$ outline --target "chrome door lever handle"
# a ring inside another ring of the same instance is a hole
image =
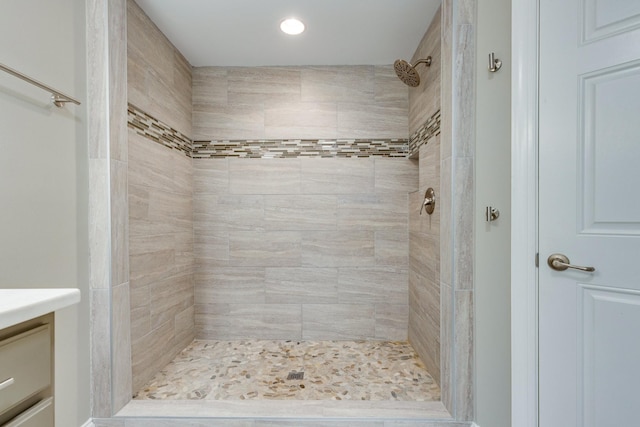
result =
[[[579,266],[570,264],[570,260],[565,255],[556,253],[549,256],[547,260],[549,267],[557,271],[563,271],[569,269],[573,269],[588,272],[594,272],[596,268],[587,266]]]

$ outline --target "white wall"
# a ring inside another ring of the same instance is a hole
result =
[[[49,94],[5,73],[0,72],[0,219],[0,288],[52,288],[73,287],[80,288],[84,299],[79,306],[63,310],[56,317],[56,426],[77,426],[89,419],[89,362],[87,240],[87,150],[84,106],[67,106],[61,109],[54,107],[49,100]],[[0,4],[0,62],[84,101],[85,95],[85,6],[82,0],[3,0]]]
[[[476,160],[475,255],[476,311],[475,315],[476,393],[476,423],[482,427],[510,427],[510,229],[510,61],[510,0],[487,0],[478,3],[476,77],[477,94],[476,105]],[[488,54],[493,51],[504,63],[499,72],[491,73],[487,70]],[[484,220],[484,209],[488,204],[500,210],[500,218],[490,224]]]

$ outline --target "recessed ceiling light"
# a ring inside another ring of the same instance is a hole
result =
[[[285,33],[291,35],[297,35],[301,33],[305,30],[305,25],[299,20],[295,18],[288,18],[283,20],[280,24],[280,29]]]

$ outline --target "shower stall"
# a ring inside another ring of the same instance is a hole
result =
[[[93,409],[97,417],[177,418],[186,417],[283,417],[292,402],[308,401],[310,413],[298,417],[364,417],[470,420],[470,329],[454,336],[453,327],[470,325],[472,293],[453,293],[451,223],[453,205],[451,148],[443,146],[451,137],[451,118],[441,113],[441,105],[451,106],[451,93],[441,95],[442,75],[451,69],[451,49],[440,33],[450,25],[438,9],[414,55],[414,65],[398,60],[394,66],[258,67],[191,67],[133,0],[112,2],[104,13],[114,22],[126,19],[109,37],[111,51],[126,52],[126,84],[109,94],[111,117],[120,120],[111,131],[110,222],[125,225],[111,229],[111,292],[95,291],[94,318],[110,329],[111,347],[108,353],[94,343],[94,371],[110,364],[110,374],[96,383]],[[422,213],[428,188],[435,189],[433,214]],[[109,63],[112,74],[122,76],[122,62]],[[452,369],[455,359],[468,362],[464,369]],[[105,309],[112,320],[104,324]],[[127,39],[127,46],[112,47]]]

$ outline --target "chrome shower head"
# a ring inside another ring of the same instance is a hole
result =
[[[418,64],[423,63],[427,66],[431,65],[432,58],[433,57],[429,56],[425,59],[420,59],[413,65],[404,60],[396,60],[394,63],[394,68],[397,75],[400,80],[407,85],[411,87],[415,87],[419,86],[420,82],[420,77],[418,73],[415,68]]]

